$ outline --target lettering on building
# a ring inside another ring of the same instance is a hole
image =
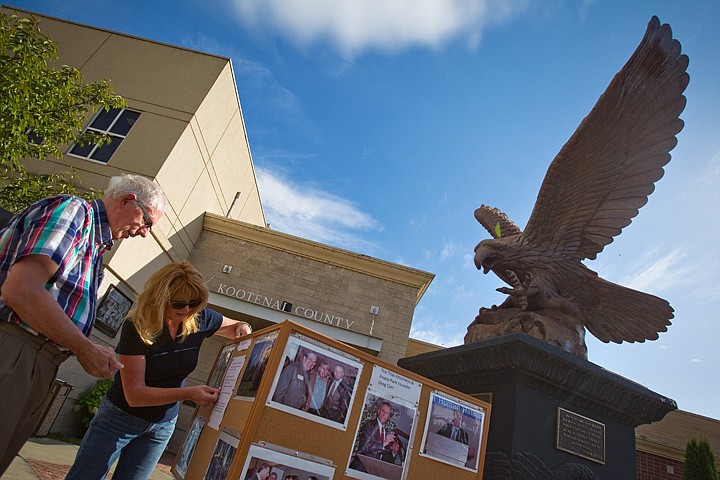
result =
[[[217,293],[230,297],[236,298],[240,300],[280,311],[283,311],[283,301],[239,288],[223,284],[218,284]],[[299,317],[318,322],[331,325],[349,330],[355,321],[326,312],[302,306],[294,306],[291,313]]]

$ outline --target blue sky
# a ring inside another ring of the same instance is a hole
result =
[[[720,291],[720,87],[720,3],[716,0],[656,0],[651,2],[532,0],[214,0],[141,1],[133,0],[6,0],[9,5],[146,38],[231,57],[266,215],[271,228],[437,274],[416,310],[411,337],[447,346],[462,344],[466,328],[481,307],[503,301],[495,289],[503,283],[492,274],[484,275],[471,264],[474,245],[488,236],[472,215],[482,203],[501,208],[522,228],[527,220],[550,162],[639,43],[652,14],[669,23],[690,59],[685,125],[663,179],[631,225],[588,266],[608,280],[663,297],[676,308],[672,327],[656,341],[639,344],[602,344],[588,335],[589,360],[677,401],[681,409],[720,420],[720,395],[718,342]]]

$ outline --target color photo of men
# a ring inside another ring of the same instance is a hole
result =
[[[242,480],[329,480],[334,477],[335,467],[284,453],[257,445],[251,445],[248,451],[243,470],[238,478]]]
[[[308,399],[309,391],[309,376],[317,361],[317,357],[314,353],[310,352],[302,355],[300,359],[285,366],[282,370],[273,395],[272,400],[296,409],[300,409],[305,406]]]
[[[465,445],[468,445],[468,434],[462,427],[462,411],[459,407],[453,410],[453,418],[440,429],[437,433],[451,439],[452,440],[457,441]]]
[[[344,424],[348,410],[352,393],[352,387],[345,378],[345,368],[341,365],[336,365],[333,370],[333,378],[329,386],[327,394],[321,412],[322,416],[338,423]]]
[[[402,476],[405,465],[405,446],[412,430],[415,417],[415,409],[398,402],[368,392],[359,427],[355,439],[353,451],[349,460],[348,469],[354,471],[351,477],[363,479],[374,479],[399,480]]]
[[[433,392],[430,399],[425,436],[420,454],[453,465],[477,471],[478,461],[485,414],[484,410],[480,407],[464,403]]]
[[[290,338],[283,353],[284,363],[276,377],[271,395],[271,406],[337,428],[345,428],[346,418],[352,402],[356,380],[363,365],[320,345],[296,338]]]

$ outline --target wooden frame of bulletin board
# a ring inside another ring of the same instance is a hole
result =
[[[363,480],[417,480],[443,478],[478,480],[482,477],[491,409],[490,404],[464,394],[374,357],[298,324],[287,321],[224,346],[219,353],[207,384],[222,388],[219,400],[213,407],[198,407],[172,470],[176,479],[254,479],[253,473],[271,470],[281,480],[295,474],[301,480],[311,479],[324,480],[351,478]],[[316,404],[303,393],[317,386]],[[321,368],[332,372],[324,384],[317,373]]]

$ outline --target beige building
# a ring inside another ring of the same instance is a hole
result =
[[[414,310],[433,278],[432,274],[270,230],[266,224],[230,59],[36,14],[42,31],[59,43],[61,62],[79,69],[87,81],[110,79],[117,93],[127,100],[127,109],[87,118],[88,128],[110,132],[116,139],[111,146],[101,149],[68,147],[66,156],[46,162],[27,160],[26,167],[33,172],[62,172],[75,169],[86,187],[102,189],[110,176],[128,172],[144,175],[155,180],[166,192],[170,207],[148,238],[120,242],[107,257],[103,294],[112,286],[119,298],[133,300],[153,271],[172,260],[189,259],[205,274],[211,294],[211,306],[227,316],[248,321],[257,329],[289,319],[393,363],[405,356],[412,356],[441,347],[408,339]],[[720,463],[720,422],[679,411],[652,425],[639,427],[636,432],[638,459],[647,458],[676,475],[681,458],[689,435],[705,433],[715,449],[716,458]],[[62,366],[59,377],[73,387],[66,402],[52,422],[52,431],[76,435],[80,430],[79,416],[72,408],[78,395],[96,383],[72,359]],[[198,383],[206,380],[222,341],[212,339],[204,344],[200,364],[188,382]],[[94,341],[115,346],[117,325],[110,324],[93,332]],[[174,452],[183,436],[192,407],[183,406],[177,432],[169,448]]]

